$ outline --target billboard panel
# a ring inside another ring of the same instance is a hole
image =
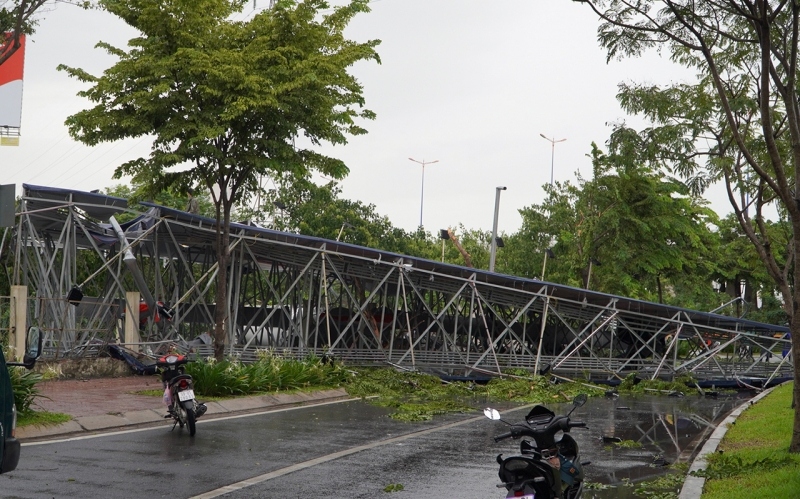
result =
[[[0,66],[0,145],[18,145],[21,125],[24,56],[25,48],[25,36],[20,36],[20,48]],[[11,43],[11,33],[5,33],[3,38],[7,43]]]

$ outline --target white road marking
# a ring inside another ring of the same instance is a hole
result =
[[[367,444],[336,452],[276,470],[216,489],[190,498],[191,499],[211,499],[255,485],[279,477],[350,455],[377,447],[394,443],[459,426],[484,419],[484,416],[479,416],[433,428],[418,431],[396,437]]]
[[[337,400],[318,403],[306,403],[302,405],[296,406],[271,409],[266,408],[262,411],[251,413],[217,417],[210,419],[197,421],[197,425],[208,423],[250,417],[271,413],[283,412],[309,408],[318,406],[329,405],[360,400],[357,398],[350,398],[348,399]],[[78,441],[99,438],[108,436],[121,435],[156,430],[164,426],[149,427],[107,432],[59,439],[22,443],[22,447],[45,445],[57,443]]]

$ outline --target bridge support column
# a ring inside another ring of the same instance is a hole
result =
[[[138,328],[140,319],[139,307],[140,299],[140,294],[138,291],[126,292],[126,311],[124,325],[124,343],[127,345],[137,344],[137,350],[139,349],[138,345],[141,341]]]
[[[11,294],[10,323],[11,329],[13,336],[10,340],[10,344],[15,348],[13,354],[17,361],[21,362],[25,353],[25,344],[27,329],[27,286],[18,286],[11,286],[10,292]]]

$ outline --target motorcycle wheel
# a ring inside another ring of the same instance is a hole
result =
[[[186,409],[186,420],[189,431],[190,436],[194,436],[196,432],[196,420],[195,413],[193,409]]]

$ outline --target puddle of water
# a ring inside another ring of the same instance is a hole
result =
[[[611,485],[612,489],[586,491],[584,499],[636,498],[635,488],[624,484],[642,482],[673,472],[664,465],[679,462],[690,462],[719,423],[735,408],[751,397],[751,392],[713,398],[691,395],[684,397],[646,396],[592,399],[575,413],[573,419],[586,421],[590,428],[582,431],[573,430],[573,436],[580,442],[582,459],[592,464],[584,468],[589,482]],[[611,439],[636,444],[629,447],[611,443]]]

